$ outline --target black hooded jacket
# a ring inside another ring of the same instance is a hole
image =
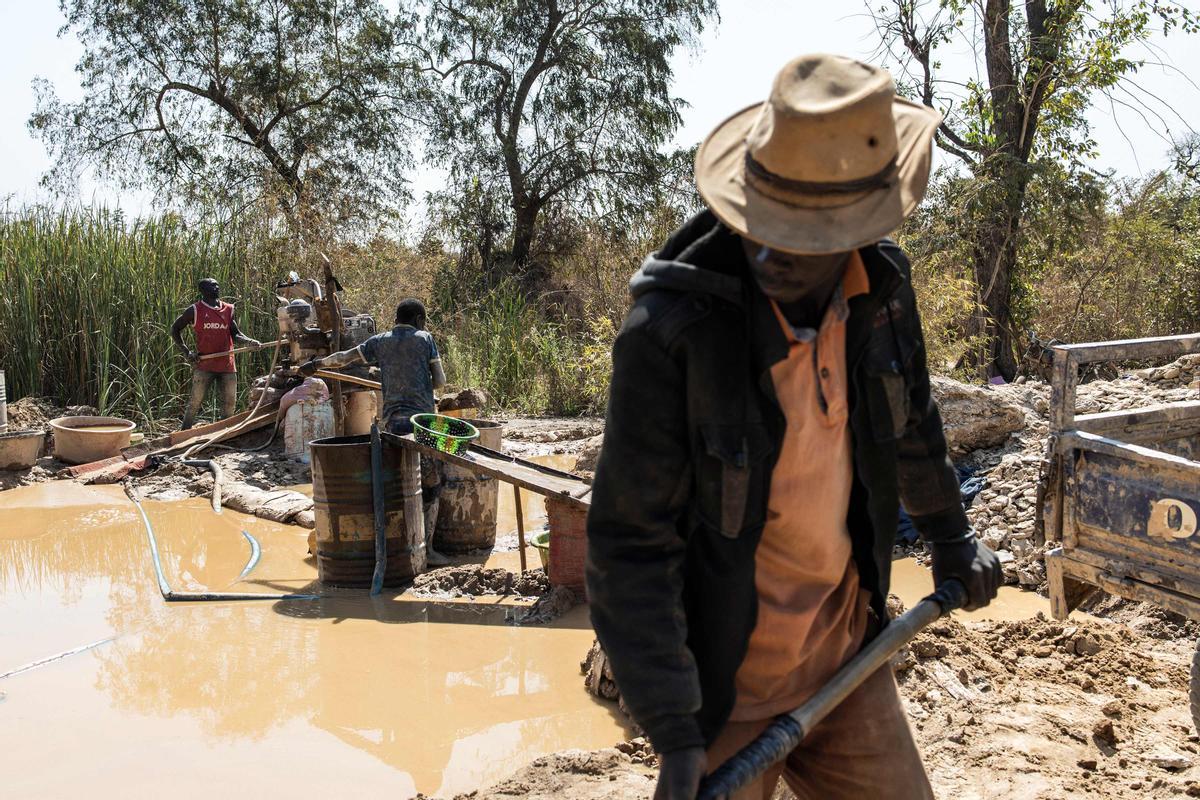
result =
[[[598,464],[589,516],[587,581],[593,625],[608,656],[625,703],[659,753],[710,743],[724,726],[735,701],[734,679],[756,621],[755,553],[766,518],[770,480],[787,424],[774,392],[770,367],[787,356],[788,343],[766,299],[750,275],[739,237],[705,211],[690,220],[645,262],[630,283],[635,302],[616,340],[605,439]],[[848,389],[855,470],[847,523],[862,587],[872,592],[871,607],[883,621],[900,500],[927,542],[956,538],[969,529],[937,408],[931,398],[922,336],[906,257],[896,244],[885,241],[859,250],[870,281],[870,293],[850,299],[846,335]]]

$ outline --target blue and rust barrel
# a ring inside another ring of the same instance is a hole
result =
[[[316,555],[320,582],[334,586],[370,587],[374,568],[374,516],[371,474],[370,437],[361,435],[317,439],[310,444],[315,522]],[[425,569],[419,457],[416,452],[389,444],[383,443],[383,483],[385,495],[387,562],[384,586],[396,586],[409,581]]]
[[[446,463],[443,468],[443,480],[434,538],[434,549],[443,553],[458,554],[479,550],[490,550],[495,544],[497,529],[498,483],[494,477],[473,472],[469,469]],[[466,420],[479,431],[478,443],[488,449],[500,451],[503,425],[497,422],[471,419]]]

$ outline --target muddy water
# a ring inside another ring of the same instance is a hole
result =
[[[1035,593],[1010,586],[1000,587],[997,598],[985,608],[972,612],[955,612],[956,619],[972,621],[1014,621],[1032,618],[1040,612],[1050,617],[1050,600]],[[913,557],[892,561],[891,593],[900,597],[906,608],[910,608],[933,591],[932,574],[928,569],[919,565]]]
[[[497,528],[498,536],[503,537],[517,529],[515,496],[511,484],[500,483],[497,512]],[[523,489],[520,493],[524,525],[528,536],[540,529],[546,521],[545,500],[541,495]],[[530,457],[526,460],[563,471],[571,472],[577,459],[577,454],[553,454]]]
[[[373,600],[347,591],[317,602],[164,603],[158,593],[140,520],[119,488],[47,483],[0,493],[0,673],[87,645],[96,646],[0,681],[0,748],[5,754],[5,797],[142,796],[164,791],[180,797],[244,796],[289,793],[337,797],[379,790],[399,799],[421,791],[443,797],[476,788],[545,753],[570,747],[608,746],[625,735],[612,710],[593,701],[582,689],[577,665],[593,638],[582,607],[543,629],[505,626],[503,605],[420,602],[399,595]],[[284,591],[311,585],[316,571],[305,555],[305,531],[227,511],[219,517],[200,498],[176,503],[145,503],[159,541],[166,577],[174,590]],[[245,581],[236,582],[251,553],[243,528],[260,542],[263,557]]]

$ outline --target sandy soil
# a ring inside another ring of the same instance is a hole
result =
[[[1193,650],[1193,624],[1148,606],[1109,599],[1093,607],[1115,619],[1086,616],[1059,624],[1041,615],[1026,620],[1002,622],[944,620],[934,624],[893,660],[893,668],[937,798],[1163,798],[1181,795],[1200,796],[1200,751],[1188,707],[1188,672]],[[547,761],[522,773],[521,779],[538,788],[571,780],[568,797],[597,798],[585,774],[548,775],[556,763]],[[617,695],[609,674],[586,670],[597,662],[595,646],[583,664],[591,691],[610,700]],[[643,775],[645,763],[655,763],[640,739],[623,746],[631,755],[614,759],[633,775]],[[559,766],[572,771],[579,761],[568,759]],[[787,800],[793,795],[781,786],[776,798]]]

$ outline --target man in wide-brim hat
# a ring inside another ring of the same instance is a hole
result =
[[[836,56],[811,54],[784,66],[767,101],[730,116],[699,147],[696,183],[707,206],[646,260],[630,284],[635,301],[614,346],[608,419],[590,510],[588,583],[593,621],[627,706],[662,758],[657,798],[692,798],[701,777],[754,738],[776,716],[805,702],[888,621],[886,606],[894,535],[901,501],[931,551],[934,583],[956,578],[968,588],[969,608],[983,607],[994,597],[1002,577],[997,558],[969,528],[929,381],[922,335],[905,254],[887,237],[919,203],[927,185],[937,112],[897,97],[891,75],[875,66]],[[781,774],[800,798],[928,798],[932,794],[889,669],[880,669],[813,730],[796,752],[738,797],[769,798]]]

